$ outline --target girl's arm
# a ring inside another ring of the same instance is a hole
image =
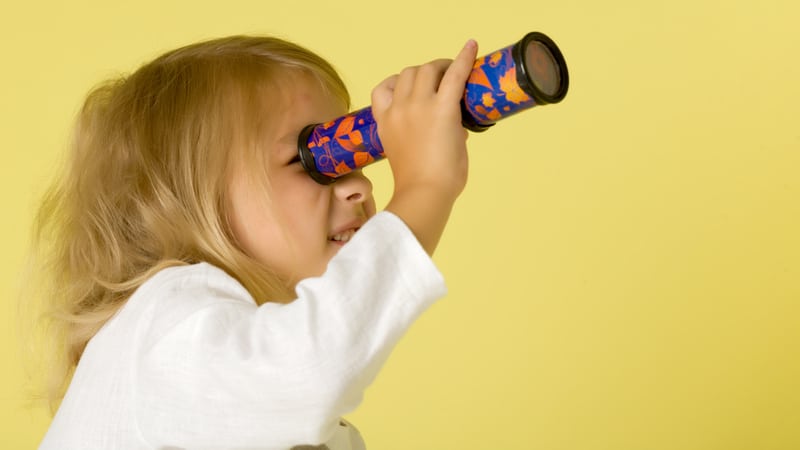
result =
[[[461,124],[460,100],[477,54],[477,44],[470,39],[454,60],[436,60],[422,66],[406,68],[398,75],[388,78],[373,91],[373,111],[378,127],[378,131],[394,175],[394,193],[386,209],[395,213],[405,221],[428,253],[432,254],[441,236],[456,198],[464,189],[467,179],[467,133]]]
[[[328,441],[337,426],[340,416],[353,410],[401,335],[427,306],[445,293],[442,277],[410,231],[396,216],[385,212],[373,217],[332,260],[323,276],[302,281],[297,287],[298,299],[288,305],[267,304],[257,307],[241,286],[219,270],[207,265],[202,272],[168,278],[155,289],[145,289],[147,298],[130,300],[151,302],[149,326],[141,330],[144,342],[139,350],[133,378],[136,391],[136,422],[144,440],[155,448],[172,446],[184,448],[286,448],[300,444],[316,445]],[[191,268],[176,268],[175,274],[185,273]]]

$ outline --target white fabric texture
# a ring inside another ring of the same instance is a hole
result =
[[[164,269],[143,284],[87,345],[65,397],[39,449],[45,450],[224,449],[287,449],[297,446],[318,446],[332,450],[359,450],[364,445],[356,431],[339,417],[354,410],[395,344],[418,316],[447,290],[441,275],[406,225],[390,212],[381,212],[369,220],[330,262],[323,276],[303,280],[296,286],[297,299],[286,305],[268,303],[258,306],[250,294],[236,280],[218,268],[205,263]]]

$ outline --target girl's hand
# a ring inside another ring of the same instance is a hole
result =
[[[467,132],[461,125],[460,101],[477,54],[477,44],[470,39],[454,60],[435,60],[421,66],[405,68],[400,74],[387,78],[372,91],[372,111],[378,126],[378,132],[394,176],[394,194],[386,209],[395,213],[406,222],[429,253],[433,252],[446,223],[454,201],[463,190],[467,180],[468,164],[466,143]]]
[[[466,83],[476,57],[477,44],[470,39],[454,60],[442,59],[432,61],[424,65],[405,68],[400,74],[389,77],[372,91],[372,111],[378,125],[378,132],[395,179],[395,190],[401,190],[410,184],[421,183],[443,189],[456,196],[464,189],[467,177],[466,131],[461,124],[460,100],[463,95]]]

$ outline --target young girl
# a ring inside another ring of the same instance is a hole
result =
[[[324,187],[307,176],[297,157],[297,136],[305,125],[330,120],[349,111],[349,98],[343,83],[328,63],[303,48],[275,38],[232,37],[195,44],[167,53],[124,78],[102,85],[90,94],[80,114],[66,169],[45,199],[37,219],[36,240],[45,274],[44,298],[50,311],[54,341],[51,400],[60,405],[40,449],[214,449],[365,448],[356,430],[339,417],[355,409],[388,354],[416,317],[445,293],[444,281],[430,259],[467,176],[466,133],[461,125],[459,101],[476,55],[476,43],[469,41],[454,60],[437,60],[388,78],[372,91],[373,112],[394,178],[394,193],[384,212],[376,213],[370,182],[358,171]]]

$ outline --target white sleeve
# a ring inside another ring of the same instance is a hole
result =
[[[383,211],[368,221],[346,246],[333,258],[323,276],[304,280],[297,285],[297,300],[285,305],[269,303],[257,307],[251,299],[236,298],[235,291],[215,288],[181,290],[176,298],[159,299],[143,345],[139,350],[133,377],[136,391],[135,416],[142,437],[151,447],[212,448],[287,448],[297,444],[318,445],[332,437],[340,417],[355,408],[395,344],[414,320],[435,300],[446,294],[442,277],[404,222],[390,213]]]

